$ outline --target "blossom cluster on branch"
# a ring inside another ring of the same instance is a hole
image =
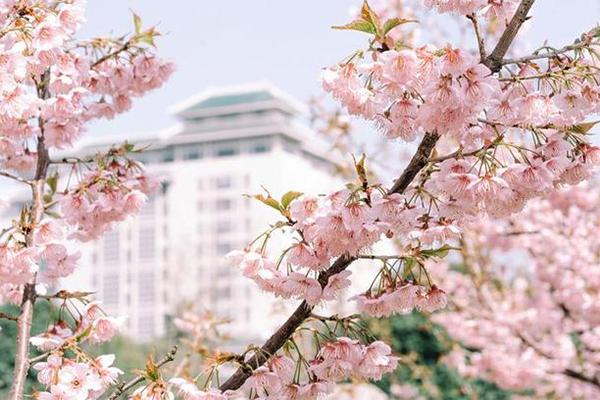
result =
[[[118,332],[119,320],[104,314],[99,303],[89,303],[89,294],[59,292],[54,295],[44,294],[48,288],[75,271],[79,262],[79,253],[73,250],[78,242],[97,238],[113,224],[135,214],[156,185],[128,155],[137,149],[127,144],[86,160],[61,161],[52,158],[56,150],[70,149],[83,134],[87,123],[100,118],[110,118],[129,109],[133,99],[161,86],[174,70],[173,64],[156,56],[154,52],[155,39],[160,34],[153,28],[143,28],[139,17],[133,14],[134,32],[118,38],[105,37],[81,41],[76,36],[84,20],[85,0],[5,0],[0,3],[0,166],[2,176],[29,188],[31,195],[9,227],[3,230],[0,248],[0,302],[18,305],[21,313],[13,318],[17,324],[17,350],[10,399],[22,399],[28,369],[32,366],[45,390],[34,393],[33,397],[45,400],[98,398],[115,384],[121,371],[113,367],[113,355],[90,357],[79,345],[84,342],[95,343],[107,341]],[[41,299],[62,301],[59,316],[43,333],[30,337],[33,304]],[[29,343],[46,352],[43,360],[29,360]],[[75,302],[83,303],[77,308],[73,308]]]
[[[368,33],[368,45],[337,65],[324,69],[321,80],[325,90],[353,115],[369,121],[389,139],[420,143],[403,173],[389,187],[371,179],[364,156],[353,164],[357,179],[342,189],[320,197],[291,191],[276,199],[268,193],[253,197],[276,210],[279,220],[242,250],[229,254],[233,263],[262,289],[280,298],[297,300],[301,304],[263,346],[249,346],[245,352],[215,354],[207,368],[195,377],[180,368],[170,380],[159,368],[174,358],[173,352],[158,362],[150,358],[144,370],[130,382],[116,382],[120,373],[109,354],[94,359],[81,349],[80,343],[108,341],[118,330],[118,320],[103,314],[99,304],[88,301],[89,294],[61,292],[46,296],[38,292],[40,285],[68,276],[75,270],[79,257],[67,243],[97,239],[114,224],[135,214],[157,185],[128,154],[139,150],[127,143],[94,158],[53,160],[49,151],[68,148],[82,135],[85,122],[127,111],[132,99],[162,85],[174,67],[152,53],[157,31],[143,28],[139,17],[134,14],[134,31],[130,36],[77,41],[74,36],[83,19],[84,1],[6,0],[0,7],[0,123],[3,133],[0,139],[0,175],[31,188],[31,201],[25,204],[19,217],[2,233],[7,237],[0,250],[1,299],[19,305],[17,349],[11,400],[23,399],[24,380],[32,363],[45,390],[33,395],[42,400],[95,399],[111,392],[111,400],[130,393],[133,400],[173,398],[176,391],[185,399],[312,399],[324,396],[340,381],[377,379],[394,370],[399,361],[386,343],[375,340],[360,321],[360,316],[320,316],[315,308],[337,300],[351,284],[350,264],[361,259],[376,260],[370,288],[354,297],[359,312],[379,317],[416,310],[434,312],[462,293],[435,270],[435,265],[464,241],[463,232],[483,217],[506,218],[522,211],[529,201],[549,196],[551,207],[557,207],[555,189],[587,180],[600,160],[600,150],[588,141],[595,124],[587,119],[600,110],[599,61],[600,29],[585,32],[575,43],[558,49],[546,46],[520,58],[505,57],[535,0],[487,0],[423,1],[425,7],[466,16],[471,22],[479,48],[476,52],[453,46],[417,45],[397,34],[412,18],[376,11],[365,1],[354,21],[336,28]],[[552,284],[563,313],[574,319],[590,310],[579,307],[589,296],[574,296],[563,277],[549,269],[539,277],[541,286]],[[65,314],[45,332],[30,338],[33,304],[41,298],[60,300]],[[565,364],[565,355],[578,351],[563,341],[558,356],[554,347],[547,354],[559,361],[540,365],[539,369],[561,366],[565,376],[581,375],[580,381],[595,380],[579,367]],[[479,20],[501,25],[494,49],[488,53]],[[201,338],[203,320],[187,314],[175,324]],[[565,325],[581,331],[581,343],[594,348],[597,344],[588,319],[585,324]],[[399,244],[397,255],[374,255],[375,245],[390,238]],[[275,232],[284,232],[289,240],[282,251],[274,255],[270,240]],[[47,352],[41,360],[29,360],[29,342]],[[68,177],[52,172],[52,166],[67,165]],[[222,383],[219,376],[230,367],[238,368]],[[557,224],[572,211],[563,205]],[[74,302],[84,303],[82,313],[71,311]],[[522,291],[518,308],[530,301]],[[533,338],[548,324],[537,324]],[[534,254],[541,263],[546,254]],[[542,295],[534,301],[550,301]],[[200,348],[199,338],[191,347]]]

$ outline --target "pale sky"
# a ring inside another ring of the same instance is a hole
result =
[[[347,22],[350,7],[358,4],[360,0],[174,0],[166,1],[148,0],[89,0],[87,14],[88,22],[81,33],[82,38],[113,32],[117,34],[129,32],[132,26],[130,10],[135,10],[147,25],[156,24],[165,35],[158,40],[160,54],[174,60],[178,70],[164,87],[135,102],[132,111],[113,120],[92,125],[89,132],[94,136],[105,135],[131,137],[168,128],[175,122],[166,111],[169,106],[210,86],[230,85],[267,80],[300,100],[306,100],[320,91],[316,80],[322,67],[335,63],[365,43],[365,36],[359,33],[332,31],[330,25]],[[600,0],[537,0],[527,41],[534,47],[547,39],[554,45],[567,44],[600,21]]]

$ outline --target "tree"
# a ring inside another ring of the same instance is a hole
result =
[[[135,148],[128,144],[88,159],[52,159],[50,151],[70,148],[83,133],[85,123],[98,118],[110,118],[129,109],[132,99],[160,86],[173,70],[172,64],[153,56],[152,47],[158,33],[152,28],[143,30],[140,18],[134,14],[134,34],[118,38],[99,38],[86,41],[76,41],[75,35],[83,19],[84,1],[4,1],[0,6],[0,36],[2,77],[0,81],[1,175],[29,188],[31,196],[11,225],[2,231],[5,240],[0,249],[0,269],[2,300],[19,306],[19,314],[6,316],[16,322],[16,347],[10,399],[22,399],[30,365],[29,343],[43,351],[53,350],[47,360],[34,365],[41,383],[48,386],[50,391],[40,393],[39,398],[73,397],[73,386],[93,370],[98,377],[88,379],[92,386],[80,388],[80,397],[90,389],[97,398],[118,376],[119,371],[110,367],[111,357],[90,358],[78,346],[83,341],[104,342],[114,334],[116,321],[104,315],[98,305],[85,300],[88,294],[59,292],[45,297],[39,291],[39,285],[51,286],[59,279],[72,273],[80,257],[65,246],[68,239],[83,241],[98,237],[114,223],[136,212],[154,185],[144,176],[142,168],[126,156]],[[58,317],[45,333],[31,337],[32,320],[35,302],[42,298],[56,298],[63,301]],[[59,180],[58,164],[68,164],[76,179]],[[71,306],[78,301],[86,305],[82,315]],[[56,385],[56,379],[71,383],[71,388]],[[68,315],[75,323],[69,326]],[[66,357],[68,350],[74,359]]]
[[[157,31],[142,28],[140,19],[134,14],[134,33],[127,37],[78,42],[73,38],[83,16],[81,1],[4,2],[0,42],[5,50],[0,108],[0,122],[5,133],[1,175],[30,188],[32,197],[7,231],[0,264],[3,299],[20,306],[16,320],[17,340],[11,399],[21,399],[31,363],[44,390],[34,395],[41,399],[118,398],[132,391],[132,400],[171,398],[175,389],[185,398],[216,399],[236,398],[313,399],[331,392],[336,384],[350,379],[374,381],[395,370],[400,361],[388,344],[374,339],[358,316],[319,315],[316,308],[338,299],[351,282],[351,265],[358,260],[375,260],[372,287],[355,297],[359,312],[377,319],[416,309],[428,313],[446,307],[448,297],[430,267],[457,249],[462,232],[474,220],[487,216],[505,219],[522,210],[528,201],[550,195],[558,185],[575,185],[590,177],[600,158],[600,149],[588,143],[588,133],[595,125],[586,119],[599,109],[600,93],[596,52],[600,39],[598,28],[583,34],[574,44],[557,49],[547,46],[520,58],[506,55],[535,1],[425,0],[425,7],[468,17],[479,47],[476,55],[462,48],[412,45],[396,34],[410,19],[379,14],[365,1],[356,19],[337,29],[361,31],[369,36],[367,45],[340,64],[323,70],[322,86],[353,115],[373,123],[388,138],[419,143],[405,170],[389,185],[373,181],[368,173],[366,155],[354,162],[355,182],[322,197],[290,191],[276,198],[267,193],[253,196],[275,210],[280,219],[242,250],[229,254],[233,264],[264,290],[284,299],[300,301],[298,307],[262,346],[250,345],[243,354],[227,353],[212,358],[199,377],[189,376],[184,367],[168,378],[161,367],[174,359],[174,350],[158,361],[150,358],[137,377],[122,383],[112,355],[93,356],[82,346],[109,340],[117,332],[118,320],[104,314],[99,303],[89,301],[89,293],[59,291],[43,295],[37,288],[71,274],[79,258],[64,242],[95,240],[115,223],[135,214],[156,185],[128,155],[139,150],[127,143],[95,157],[54,159],[50,150],[69,148],[87,121],[125,111],[133,98],[161,85],[174,68],[151,53]],[[61,314],[45,332],[31,337],[33,306],[41,298],[58,300]],[[396,254],[376,254],[370,249],[390,237],[402,245]],[[500,26],[493,48],[487,48],[482,26]],[[30,363],[29,342],[45,353],[42,361]],[[289,240],[280,250],[269,239],[281,230]]]
[[[507,389],[528,392],[539,398],[594,398],[600,395],[600,367],[598,363],[598,326],[596,310],[599,306],[598,275],[600,271],[598,264],[599,247],[596,232],[600,219],[599,191],[586,186],[578,186],[554,193],[545,199],[533,202],[520,214],[505,221],[487,220],[479,222],[465,233],[461,269],[444,273],[445,286],[457,293],[454,303],[446,313],[435,316],[436,321],[446,327],[458,343],[447,359],[467,376],[475,376],[490,380]]]

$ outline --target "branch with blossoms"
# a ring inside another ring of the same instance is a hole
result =
[[[136,213],[156,185],[128,155],[134,149],[127,144],[98,156],[82,170],[77,164],[68,171],[54,168],[51,155],[56,151],[70,149],[83,133],[87,123],[100,118],[110,118],[131,108],[131,101],[162,85],[173,70],[172,64],[155,56],[152,48],[157,32],[152,28],[143,30],[139,17],[134,15],[135,34],[114,39],[106,38],[81,42],[75,37],[84,17],[85,2],[77,0],[32,2],[3,2],[0,6],[0,66],[2,78],[0,84],[0,175],[30,187],[30,196],[10,226],[2,230],[3,243],[0,247],[0,302],[18,305],[15,363],[9,398],[15,400],[24,398],[25,381],[30,367],[38,371],[38,379],[47,390],[34,394],[39,399],[99,397],[121,372],[112,365],[114,356],[91,357],[79,345],[84,342],[94,343],[109,340],[117,331],[119,320],[105,315],[100,306],[88,300],[88,294],[59,292],[52,300],[60,302],[59,316],[46,332],[32,336],[31,325],[35,301],[51,298],[38,293],[39,287],[54,285],[74,272],[78,265],[79,254],[71,249],[78,243],[98,237],[116,223]],[[46,352],[43,358],[29,359],[30,344]]]
[[[577,184],[589,177],[600,160],[598,149],[587,142],[588,134],[595,125],[585,119],[599,107],[599,90],[590,51],[579,52],[574,64],[551,62],[553,85],[535,85],[549,76],[535,72],[546,65],[523,65],[518,73],[507,69],[510,74],[524,79],[504,80],[504,58],[533,5],[533,0],[503,2],[506,9],[490,17],[483,2],[429,1],[425,3],[443,12],[457,12],[478,19],[510,15],[494,49],[483,60],[467,51],[449,46],[439,49],[429,46],[415,48],[390,38],[389,34],[408,21],[400,16],[383,21],[365,1],[357,19],[337,29],[361,31],[371,35],[367,48],[353,53],[343,63],[323,71],[322,86],[352,114],[374,123],[388,138],[412,141],[421,137],[417,151],[402,174],[389,189],[368,181],[363,158],[354,165],[359,180],[343,190],[318,198],[289,191],[279,201],[268,194],[255,197],[285,217],[242,251],[230,255],[243,274],[264,290],[282,298],[302,300],[301,304],[268,340],[252,353],[228,361],[241,365],[218,389],[204,387],[198,392],[228,397],[232,390],[245,389],[253,398],[264,394],[285,396],[328,393],[331,384],[350,377],[368,379],[392,369],[396,361],[385,346],[376,345],[387,361],[378,368],[368,363],[369,338],[354,336],[329,339],[332,351],[307,357],[296,354],[295,366],[309,365],[291,378],[269,363],[283,354],[296,335],[314,331],[304,326],[314,313],[314,308],[340,296],[340,290],[350,285],[350,265],[360,258],[378,258],[382,263],[369,290],[355,297],[358,309],[365,314],[381,317],[417,308],[429,312],[446,306],[446,293],[436,285],[429,270],[431,260],[442,258],[460,237],[465,226],[484,216],[506,217],[520,211],[529,201],[552,193],[557,185]],[[402,254],[381,256],[369,254],[369,248],[385,236],[392,237],[401,244]],[[275,230],[287,231],[294,239],[272,262],[269,256],[269,239]],[[371,372],[363,374],[343,369],[342,365],[367,364]],[[598,42],[593,38],[585,48],[590,49]],[[193,382],[179,382],[188,390]],[[323,345],[315,338],[315,347]]]

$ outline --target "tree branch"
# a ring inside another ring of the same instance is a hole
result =
[[[577,380],[593,385],[599,388],[600,388],[600,381],[598,378],[594,377],[589,377],[581,373],[571,369],[567,369],[564,371],[564,375]]]
[[[485,42],[484,37],[482,34],[480,25],[476,15],[475,14],[471,14],[466,16],[472,23],[474,31],[476,36],[480,57],[481,62],[485,62],[487,56],[485,48]]]
[[[33,314],[33,310],[36,299],[36,274],[30,281],[24,285],[20,314],[17,319],[17,333],[15,363],[13,373],[13,379],[9,399],[14,400],[22,400],[26,380],[29,367],[29,344]],[[32,207],[30,212],[29,225],[25,240],[27,248],[35,245],[34,236],[36,227],[43,217],[45,209],[43,197],[49,163],[49,156],[44,137],[44,121],[40,116],[38,123],[40,130],[40,134],[37,139],[37,162],[35,176],[31,183],[32,195]],[[42,99],[49,99],[48,83],[49,69],[42,76],[41,82],[43,82],[38,89],[38,96]]]
[[[246,364],[253,368],[257,368],[266,362],[270,356],[277,352],[311,314],[314,307],[303,301],[284,323],[264,344]],[[426,133],[410,162],[402,174],[395,182],[388,194],[403,193],[416,176],[427,164],[431,153],[440,137],[437,133]],[[357,257],[346,254],[337,258],[328,269],[319,274],[318,280],[322,287],[326,286],[330,277],[343,271],[355,261]],[[252,373],[248,368],[239,367],[228,380],[218,388],[222,391],[239,389]]]
[[[140,383],[146,380],[146,377],[140,375],[127,382],[124,382],[117,385],[116,389],[113,393],[108,400],[115,400],[128,391]],[[156,365],[157,369],[174,360],[178,349],[175,345]]]
[[[503,60],[502,65],[515,64],[520,64],[536,60],[552,58],[573,51],[580,50],[588,46],[589,42],[581,41],[570,45],[567,45],[559,49],[556,49],[548,47],[544,47],[538,50],[532,54],[527,56],[522,57],[513,59],[507,59]],[[548,51],[544,53],[539,53],[541,49],[545,49]]]
[[[503,59],[522,25],[528,18],[528,14],[533,5],[536,0],[522,0],[514,15],[491,54],[485,59],[484,64],[493,72],[498,72],[501,68],[503,64]]]

